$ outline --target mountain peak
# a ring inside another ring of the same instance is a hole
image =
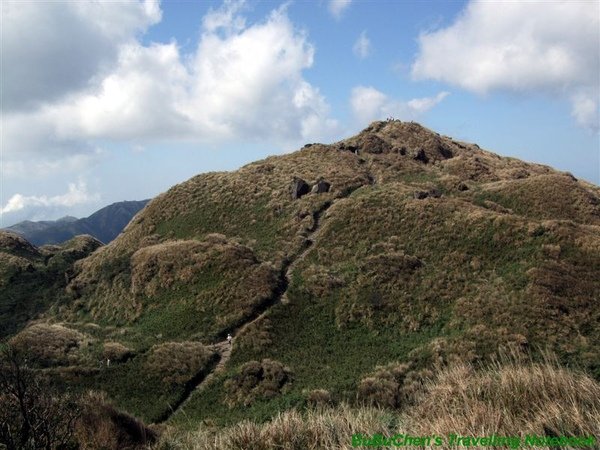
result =
[[[337,144],[340,149],[352,151],[358,154],[362,153],[377,154],[394,154],[411,157],[415,160],[426,164],[432,162],[445,160],[477,148],[476,146],[467,146],[426,128],[415,122],[403,122],[399,120],[374,121],[357,135],[341,141]]]
[[[140,356],[115,362],[105,377],[94,378],[95,388],[109,392],[117,403],[153,422],[166,420],[180,405],[202,417],[229,418],[234,407],[238,414],[252,414],[250,405],[257,400],[274,414],[280,406],[301,399],[307,386],[327,389],[334,398],[351,402],[380,385],[424,378],[439,365],[458,360],[486,361],[502,349],[540,348],[550,342],[554,351],[598,374],[594,358],[600,351],[596,330],[600,284],[600,190],[550,168],[504,157],[439,134],[413,122],[378,121],[350,138],[328,145],[307,145],[302,150],[253,162],[236,171],[203,173],[179,184],[153,199],[113,242],[95,251],[99,243],[83,236],[56,252],[46,270],[63,269],[63,289],[46,298],[63,298],[59,308],[47,310],[45,318],[85,333],[97,356],[117,342]],[[184,348],[201,342],[220,355],[211,383],[196,390],[198,368],[188,373]],[[154,364],[158,358],[169,371],[174,363],[182,363],[182,391],[174,390]],[[72,347],[82,368],[89,362],[89,349]],[[35,299],[39,292],[13,283],[10,288]],[[90,254],[64,270],[62,262]],[[283,382],[273,384],[266,374],[273,373]],[[401,398],[400,390],[380,398]],[[178,352],[166,360],[165,348]],[[98,212],[98,219],[115,216]],[[22,271],[23,284],[31,275]],[[42,270],[42,257],[34,268]]]

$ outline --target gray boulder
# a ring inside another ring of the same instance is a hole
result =
[[[324,180],[318,180],[313,186],[311,192],[315,194],[319,194],[329,192],[331,185],[330,183]]]
[[[304,195],[308,194],[310,191],[310,187],[305,181],[298,177],[294,177],[291,183],[290,188],[291,195],[292,199],[298,199]]]
[[[423,149],[419,149],[413,158],[414,160],[419,161],[426,164],[429,162],[429,159],[427,155]]]

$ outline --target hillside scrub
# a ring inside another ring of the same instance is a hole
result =
[[[158,433],[148,427],[142,422],[134,417],[115,408],[103,393],[89,391],[81,397],[80,402],[81,413],[74,425],[74,435],[80,450],[94,450],[101,449],[106,450],[139,449],[145,448],[157,440]]]
[[[13,233],[0,230],[0,338],[4,338],[15,334],[29,322],[59,303],[66,297],[64,290],[75,261],[84,258],[95,251],[101,244],[91,237],[81,236],[71,240],[59,246],[37,248],[20,236]]]
[[[166,383],[183,384],[207,370],[210,364],[214,359],[215,353],[198,342],[169,342],[155,346],[151,350],[147,360],[145,366],[149,374],[159,377]]]
[[[103,345],[102,355],[104,359],[108,359],[115,362],[124,362],[133,357],[135,353],[130,349],[122,344],[118,342],[105,342]]]
[[[209,338],[213,339],[245,320],[272,298],[281,281],[277,270],[271,263],[259,261],[251,248],[221,234],[209,234],[202,240],[182,240],[168,241],[143,247],[134,253],[129,261],[123,263],[123,269],[116,279],[90,283],[82,277],[74,278],[68,289],[77,296],[89,295],[94,299],[90,302],[75,301],[71,304],[78,307],[64,312],[71,318],[110,317],[119,323],[132,319],[136,321],[135,332],[142,337],[160,335],[169,340]],[[114,303],[114,298],[120,298],[122,302]]]
[[[244,364],[234,376],[225,382],[225,388],[227,392],[227,402],[231,407],[238,404],[249,405],[257,399],[266,398],[272,398],[278,396],[287,386],[292,380],[292,372],[290,368],[283,366],[280,362],[267,359],[260,361],[250,361]]]
[[[202,241],[169,241],[155,245],[141,248],[131,257],[132,275],[132,284],[131,289],[134,294],[142,293],[150,297],[155,295],[162,289],[167,289],[177,282],[190,283],[208,264],[212,270],[243,270],[258,263],[251,249],[227,240],[223,235],[209,235]]]
[[[72,363],[76,361],[78,356],[77,350],[86,336],[76,331],[57,324],[52,325],[40,323],[32,325],[26,328],[10,340],[11,345],[16,349],[28,356],[32,362],[45,366],[58,365]]]
[[[250,421],[244,421],[224,429],[204,427],[190,433],[179,433],[175,430],[170,430],[163,435],[155,448],[159,450],[175,449],[180,450],[241,450],[245,449],[262,450],[280,449],[284,450],[339,449],[351,448],[350,444],[352,433],[376,433],[389,434],[391,429],[396,422],[395,416],[381,409],[371,408],[354,409],[343,405],[336,408],[317,409],[303,413],[293,410],[283,412],[275,416],[271,421],[261,424]]]
[[[412,432],[443,435],[453,433],[465,436],[481,436],[494,434],[506,436],[532,435],[547,436],[600,436],[600,384],[585,374],[571,371],[552,361],[541,363],[526,363],[512,360],[477,371],[471,365],[462,364],[454,366],[443,371],[425,387],[425,392],[414,408],[407,412]]]
[[[284,411],[265,423],[244,421],[223,429],[204,426],[193,432],[183,433],[171,429],[163,435],[156,449],[230,450],[237,449],[270,449],[275,448],[288,450],[321,449],[351,449],[353,434],[372,436],[378,433],[388,437],[401,433],[417,436],[442,436],[445,445],[424,448],[450,449],[447,438],[451,434],[466,436],[515,436],[523,438],[529,434],[541,436],[598,436],[600,432],[600,384],[586,375],[558,366],[556,362],[534,363],[514,359],[488,365],[478,370],[468,364],[453,365],[437,373],[422,385],[414,403],[400,411],[371,407],[351,407],[343,403],[335,407]],[[404,372],[407,367],[398,367],[385,370]]]
[[[424,381],[433,376],[433,371],[425,369],[419,370],[412,369],[411,364],[401,363],[391,363],[385,366],[378,366],[375,371],[364,378],[360,382],[357,389],[357,402],[360,404],[366,404],[375,406],[399,409],[403,409],[414,403],[415,397],[422,393]]]

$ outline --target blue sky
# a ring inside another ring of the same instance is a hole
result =
[[[599,185],[600,181],[599,100],[600,78],[600,4],[597,0],[533,2],[324,0],[318,1],[184,1],[38,2],[2,1],[2,189],[0,200],[3,227],[21,220],[55,219],[67,214],[83,217],[112,202],[152,197],[196,174],[216,170],[232,170],[257,159],[294,150],[309,142],[332,142],[359,132],[371,121],[391,116],[403,120],[414,120],[445,135],[472,142],[500,154],[551,165]]]

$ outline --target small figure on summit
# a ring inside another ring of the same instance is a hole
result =
[[[227,341],[231,347],[232,343],[232,335],[229,333],[227,336]]]

